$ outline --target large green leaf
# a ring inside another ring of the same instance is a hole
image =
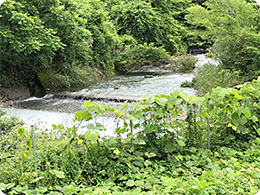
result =
[[[50,174],[51,173],[58,177],[59,178],[65,178],[64,172],[62,171],[54,170],[50,170]]]
[[[126,183],[127,186],[131,187],[135,185],[135,181],[131,180],[128,180]]]
[[[176,139],[176,143],[177,142],[179,146],[184,147],[186,145],[184,141],[180,139]]]
[[[90,141],[95,142],[98,140],[99,136],[98,136],[94,134],[90,134],[88,138]]]
[[[6,189],[7,185],[3,183],[0,183],[0,190],[5,190]]]
[[[126,116],[129,120],[133,121],[137,120],[134,116],[130,114],[126,114]]]
[[[240,125],[239,124],[239,121],[240,117],[237,112],[234,112],[231,117],[232,123],[236,126]]]

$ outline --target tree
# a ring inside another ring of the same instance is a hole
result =
[[[117,26],[119,35],[130,35],[136,39],[138,44],[142,44],[147,43],[147,44],[154,43],[154,46],[158,47],[162,46],[169,52],[173,54],[181,48],[184,47],[183,43],[181,40],[182,36],[185,34],[185,30],[179,25],[178,21],[171,16],[166,14],[160,13],[156,8],[152,7],[151,3],[145,1],[139,0],[137,1],[123,1],[119,2],[111,8],[111,17],[115,22],[116,27]]]
[[[37,71],[51,63],[55,51],[64,48],[64,44],[60,42],[60,38],[58,37],[53,29],[45,27],[43,21],[39,18],[39,13],[35,6],[31,5],[28,1],[19,1],[6,0],[0,8],[1,25],[0,26],[0,69],[1,75],[0,80],[0,84],[7,86],[13,84],[21,83],[23,81],[27,81],[27,83],[33,80]],[[8,84],[10,80],[14,82],[9,84]]]
[[[258,9],[256,9],[256,3],[249,3],[244,0],[221,0],[217,1],[209,0],[205,3],[205,7],[195,6],[188,9],[190,13],[185,17],[190,23],[196,26],[205,28],[205,30],[198,33],[203,39],[211,35],[215,41],[213,49],[218,59],[222,63],[224,67],[230,69],[241,70],[242,75],[249,79],[256,78],[259,74],[260,66],[259,62],[260,46],[259,44],[260,40],[259,29],[260,31],[259,19],[260,13]]]
[[[107,14],[104,3],[98,0],[87,0],[83,1],[71,0],[33,0],[29,3],[25,0],[15,1],[7,0],[0,9],[1,20],[0,31],[0,49],[1,53],[0,70],[0,74],[5,74],[8,70],[8,74],[0,77],[0,84],[6,87],[13,84],[25,83],[34,88],[36,80],[40,80],[45,88],[69,87],[74,84],[84,83],[89,81],[91,72],[98,68],[105,74],[114,69],[115,48],[118,48],[118,37],[115,29]]]

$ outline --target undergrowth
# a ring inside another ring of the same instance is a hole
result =
[[[260,184],[260,152],[259,101],[260,79],[231,88],[215,88],[209,93],[202,97],[191,97],[179,90],[175,90],[169,95],[162,94],[137,102],[120,104],[115,108],[99,105],[94,102],[85,101],[80,111],[75,114],[74,121],[90,121],[96,117],[107,115],[123,122],[123,126],[119,124],[115,130],[117,137],[100,137],[99,131],[107,130],[101,123],[90,123],[84,127],[84,134],[77,134],[80,125],[68,128],[61,125],[53,125],[53,129],[45,132],[35,128],[36,144],[37,172],[35,172],[32,147],[31,129],[19,128],[15,130],[11,130],[0,136],[0,157],[1,163],[0,170],[1,178],[0,189],[7,194],[72,194],[184,194],[254,194],[259,190]],[[124,138],[122,134],[128,134]],[[135,131],[135,135],[130,132]]]
[[[216,65],[208,63],[203,65],[203,67],[198,68],[197,72],[194,73],[194,77],[191,82],[186,81],[181,84],[181,87],[192,87],[196,89],[197,90],[197,94],[198,96],[202,96],[209,92],[213,91],[211,90],[217,87],[221,87],[225,88],[232,87],[238,84],[243,81],[243,78],[239,76],[239,71],[233,71],[228,69],[224,69],[221,65]]]

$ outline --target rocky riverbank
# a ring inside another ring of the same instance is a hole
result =
[[[0,102],[3,101],[14,100],[25,99],[30,97],[31,95],[29,88],[26,86],[18,86],[20,87],[6,88],[0,88]]]

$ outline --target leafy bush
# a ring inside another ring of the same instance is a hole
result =
[[[257,78],[260,74],[259,58],[260,52],[259,42],[260,40],[260,35],[256,32],[252,32],[248,29],[244,29],[235,35],[229,38],[229,40],[225,40],[225,44],[223,43],[220,45],[216,45],[215,49],[214,49],[217,54],[218,59],[220,60],[225,68],[229,69],[240,70],[240,75],[244,77],[244,79],[248,81]],[[226,52],[222,53],[223,47],[224,47]]]
[[[161,47],[165,48],[167,52],[173,54],[180,49],[185,47],[181,40],[181,35],[185,34],[185,30],[179,25],[178,21],[174,19],[171,15],[164,13],[166,12],[161,13],[159,9],[154,8],[155,3],[139,0],[135,1],[120,1],[115,4],[110,10],[111,14],[111,18],[115,23],[118,29],[118,35],[129,35],[135,38],[138,44],[149,44],[153,43],[157,47]]]
[[[142,194],[146,193],[155,194],[200,194],[204,193],[217,194],[225,194],[226,192],[234,194],[244,194],[253,195],[258,191],[260,183],[259,178],[259,167],[260,163],[259,159],[260,139],[248,143],[248,149],[235,149],[231,147],[221,147],[212,151],[194,148],[186,149],[182,153],[174,152],[170,153],[166,156],[157,157],[159,153],[148,152],[143,152],[140,148],[147,147],[146,144],[136,142],[132,148],[122,138],[111,138],[105,139],[98,145],[87,140],[87,136],[81,137],[69,135],[70,139],[66,141],[62,138],[54,137],[54,134],[44,135],[37,134],[37,150],[38,174],[35,180],[36,174],[33,170],[32,152],[24,152],[31,149],[29,146],[25,147],[24,143],[19,148],[14,145],[19,143],[19,139],[26,140],[29,138],[26,134],[10,134],[5,139],[9,141],[4,146],[8,146],[11,144],[13,148],[8,150],[9,158],[6,150],[0,152],[3,166],[0,167],[0,171],[2,178],[0,185],[0,190],[7,194],[16,193],[28,195],[39,193],[79,195],[88,194]],[[0,137],[1,143],[3,143],[3,137]],[[67,128],[67,132],[71,131]]]
[[[10,131],[15,127],[24,125],[24,121],[18,117],[13,115],[11,116],[3,116],[7,113],[0,108],[0,134],[4,134]]]
[[[0,30],[0,49],[6,51],[1,55],[1,60],[0,73],[5,76],[0,76],[0,84],[5,87],[14,84],[25,83],[31,86],[35,84],[35,76],[39,74],[49,74],[50,70],[54,72],[48,79],[50,79],[49,85],[55,85],[68,87],[75,83],[77,84],[86,83],[89,79],[81,79],[88,75],[80,73],[78,69],[97,68],[105,74],[109,75],[113,72],[116,53],[120,45],[116,30],[114,25],[108,17],[104,3],[98,0],[72,1],[55,0],[49,1],[32,1],[29,3],[24,0],[17,1],[6,0],[0,8],[1,21],[4,21]]]
[[[6,50],[1,56],[1,65],[0,70],[1,74],[8,71],[9,68],[12,67],[12,73],[16,73],[17,77],[21,78],[20,82],[28,81],[33,80],[35,71],[40,69],[47,65],[51,64],[51,60],[54,55],[54,52],[64,47],[64,44],[61,42],[59,37],[55,35],[56,33],[54,29],[49,28],[45,27],[43,21],[41,20],[37,9],[34,5],[30,4],[26,1],[19,1],[21,2],[7,0],[1,5],[0,10],[1,20],[4,21],[1,26],[1,36],[0,43],[1,50]],[[14,82],[18,82],[16,79]]]
[[[188,72],[192,72],[195,67],[196,64],[198,60],[197,58],[190,54],[183,53],[185,54],[182,54],[175,56],[172,63],[173,69],[174,70],[186,73]]]
[[[89,83],[99,79],[100,78],[104,77],[104,74],[96,68],[94,68],[87,66],[83,66],[79,63],[78,65],[74,65],[74,62],[73,64],[74,68],[70,68],[69,69],[70,65],[65,63],[64,66],[65,66],[63,70],[59,73],[54,70],[50,69],[46,70],[45,72],[39,73],[38,72],[38,77],[40,81],[44,87],[47,91],[57,90],[61,88],[68,88],[74,85],[75,86],[84,85],[85,83]],[[67,64],[67,69],[66,67]]]
[[[181,87],[186,88],[193,88],[194,87],[195,79],[191,80],[193,81],[185,81],[181,83]]]
[[[129,46],[129,47],[125,49],[125,51],[120,54],[116,63],[115,67],[117,71],[124,73],[137,69],[146,64],[158,63],[161,61],[165,62],[170,61],[170,56],[168,52],[162,47],[156,47],[152,44],[146,45],[148,44],[140,45],[142,44],[133,47]]]
[[[115,62],[119,71],[122,65],[122,72],[126,72],[129,70],[140,66],[140,64],[156,60],[146,56],[140,57],[136,54],[140,47],[138,45],[136,49],[131,48],[138,44],[145,45],[153,45],[157,48],[163,48],[166,51],[157,51],[153,55],[163,55],[167,50],[172,55],[194,42],[190,37],[197,39],[194,44],[198,45],[198,39],[189,33],[186,27],[191,25],[187,23],[184,17],[188,12],[187,8],[191,5],[190,0],[169,0],[161,2],[154,0],[121,1],[117,0],[85,0],[81,1],[77,0],[43,0],[39,2],[38,0],[33,0],[29,3],[25,0],[14,1],[10,0],[6,0],[3,4],[0,9],[1,20],[3,21],[0,31],[0,49],[6,52],[1,54],[0,79],[0,86],[7,87],[12,87],[13,85],[26,84],[31,87],[32,93],[43,86],[50,89],[59,86],[69,87],[74,84],[86,83],[90,80],[88,75],[79,71],[90,68],[97,69],[105,76],[110,76],[114,74],[115,66]],[[121,38],[125,36],[130,36],[136,43],[129,48],[130,44],[125,43]],[[44,83],[38,84],[38,76],[47,79],[47,83],[43,79],[39,79]],[[130,52],[122,54],[124,48]],[[130,66],[125,65],[124,61],[130,62]],[[203,2],[196,1],[195,4]],[[151,55],[143,53],[142,55]]]
[[[212,64],[204,64],[203,67],[197,69],[199,70],[195,73],[195,76],[192,81],[192,86],[197,90],[197,95],[201,96],[207,94],[205,93],[211,92],[212,89],[218,87],[226,88],[227,87],[232,87],[240,83],[241,82],[241,78],[239,75],[239,71],[232,71],[228,69],[223,69],[222,65],[221,64],[217,66]]]
[[[259,75],[259,59],[260,49],[259,45],[260,37],[259,32],[260,26],[258,21],[260,14],[256,5],[255,2],[248,1],[222,0],[217,1],[213,0],[209,0],[204,3],[205,7],[199,6],[194,6],[188,9],[190,13],[185,17],[189,22],[199,28],[204,28],[204,31],[200,31],[199,34],[202,38],[213,37],[215,41],[213,48],[218,60],[222,63],[225,68],[228,69],[240,71],[240,75],[247,77],[247,80],[251,80],[257,78]]]
[[[91,194],[95,193],[122,194],[150,194],[256,194],[260,185],[259,165],[260,136],[259,112],[260,76],[257,80],[239,85],[234,88],[216,88],[202,97],[190,97],[181,91],[177,90],[168,95],[162,94],[129,104],[126,102],[114,108],[108,105],[103,106],[93,102],[85,101],[80,111],[75,114],[74,121],[89,121],[97,117],[107,115],[123,121],[123,125],[116,128],[117,137],[100,137],[98,130],[107,130],[102,124],[94,122],[84,126],[84,134],[77,134],[78,125],[67,129],[62,125],[53,125],[53,131],[45,132],[36,130],[37,174],[34,169],[31,135],[24,127],[0,136],[0,155],[1,163],[0,170],[1,178],[0,189],[8,194],[33,194],[37,193],[62,194]],[[123,132],[127,134],[126,138],[120,137]],[[130,131],[138,132],[134,137]]]
[[[255,156],[257,152],[252,150],[258,150],[260,145],[253,143],[253,146],[243,152],[231,148],[223,147],[214,153],[203,150],[194,150],[185,154],[169,155],[167,162],[156,161],[151,158],[144,161],[144,167],[135,172],[133,170],[131,174],[120,175],[118,181],[125,185],[121,188],[115,182],[106,182],[95,186],[83,185],[78,185],[74,183],[63,186],[56,186],[50,190],[46,187],[31,189],[27,186],[16,186],[16,187],[1,183],[2,189],[6,192],[19,192],[25,194],[32,194],[37,191],[42,193],[46,192],[58,194],[66,194],[70,195],[75,194],[79,195],[88,194],[112,194],[116,195],[125,194],[129,195],[140,194],[225,194],[227,193],[236,194],[254,195],[258,190],[258,185],[260,184],[258,170],[259,162]],[[175,173],[175,175],[167,176],[167,171]],[[256,161],[251,162],[245,158],[247,157]]]

